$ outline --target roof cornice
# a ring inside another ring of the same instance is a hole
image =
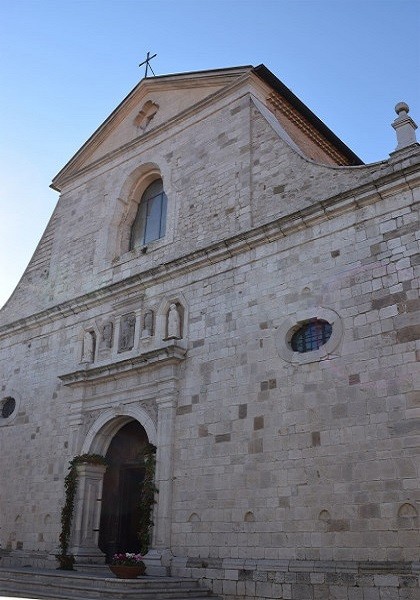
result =
[[[264,81],[282,97],[299,113],[324,137],[342,154],[349,160],[349,166],[364,165],[363,161],[339,138],[333,132],[284,84],[264,65],[262,64],[253,69],[253,72]]]
[[[337,150],[336,156],[333,149],[328,153],[336,158],[341,154],[348,160],[349,165],[364,165],[363,161],[343,142],[286,86],[262,63],[256,67],[248,66],[159,76],[142,79],[89,138],[53,179],[50,188],[60,192],[63,186],[78,176],[89,173],[140,143],[147,142],[152,136],[157,136],[212,103],[231,93],[247,79],[255,75],[254,81],[261,81],[282,98],[283,112],[308,133],[308,129],[303,120],[307,121],[314,130],[311,135],[319,143],[323,136],[331,146]],[[194,81],[201,87],[212,86],[217,82],[221,84],[222,88],[154,128],[87,165],[83,167],[83,161],[97,149],[109,133],[115,129],[135,104],[139,103],[147,93],[160,90],[190,88]],[[271,101],[276,102],[275,97],[272,93]]]

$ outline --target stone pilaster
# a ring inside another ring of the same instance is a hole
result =
[[[85,463],[77,466],[78,480],[74,511],[74,524],[73,528],[71,553],[75,556],[76,562],[83,563],[98,563],[105,562],[105,555],[99,550],[98,545],[99,529],[101,509],[103,477],[107,466],[99,464],[91,464]]]
[[[174,428],[176,409],[176,393],[175,379],[159,386],[159,393],[156,400],[158,408],[156,471],[155,480],[159,493],[154,515],[154,524],[152,547],[148,553],[146,562],[148,575],[165,575],[169,574],[171,535],[172,478],[173,468],[173,452]]]

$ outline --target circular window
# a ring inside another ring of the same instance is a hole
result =
[[[290,342],[291,347],[294,352],[304,353],[319,349],[322,346],[329,340],[332,334],[332,325],[327,321],[320,319],[315,319],[302,324],[292,336]]]
[[[316,307],[297,312],[283,320],[275,334],[275,341],[277,349],[281,358],[288,362],[301,365],[316,362],[323,360],[336,358],[340,352],[340,347],[343,337],[343,324],[339,315],[333,310],[323,307]]]
[[[14,412],[16,407],[16,403],[15,399],[11,397],[8,397],[4,399],[3,400],[1,404],[1,416],[4,420],[5,419],[9,418],[13,413]]]

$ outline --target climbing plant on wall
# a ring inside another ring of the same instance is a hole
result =
[[[142,484],[138,506],[139,510],[139,518],[137,535],[140,542],[140,550],[143,555],[147,553],[151,539],[151,531],[153,524],[153,507],[156,502],[155,498],[158,490],[155,484],[156,454],[156,447],[152,444],[148,444],[145,448],[143,455],[145,470],[145,475]]]
[[[74,503],[78,479],[77,466],[81,464],[96,464],[107,465],[106,459],[103,456],[95,454],[85,454],[74,457],[69,464],[69,471],[64,480],[65,496],[65,502],[61,512],[61,532],[59,538],[61,553],[56,555],[60,569],[69,570],[73,570],[74,558],[71,554],[68,554],[68,550],[70,539],[72,521],[74,509]]]

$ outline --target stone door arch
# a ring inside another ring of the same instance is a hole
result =
[[[85,439],[81,450],[81,454],[99,454],[105,456],[112,439],[122,426],[134,419],[140,423],[144,428],[147,434],[149,442],[157,447],[157,429],[155,423],[147,412],[140,406],[124,406],[118,409],[111,408],[103,412],[96,420],[91,427]]]
[[[74,510],[73,541],[71,551],[79,563],[100,563],[105,561],[105,554],[98,547],[102,504],[103,483],[106,467],[100,464],[82,464],[78,467],[78,484]],[[125,426],[134,421],[138,422],[144,430],[150,443],[157,446],[157,432],[154,422],[145,410],[139,406],[123,407],[119,410],[110,409],[101,414],[91,427],[84,441],[80,454],[98,454],[105,457],[109,447],[118,432]]]

